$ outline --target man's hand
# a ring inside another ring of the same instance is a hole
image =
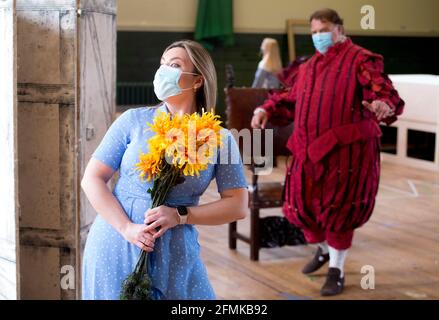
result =
[[[266,112],[261,108],[259,110],[258,107],[255,111],[255,112],[251,121],[251,127],[255,129],[259,129],[260,128],[265,129],[268,120],[268,116]]]
[[[365,107],[375,114],[378,120],[380,121],[386,118],[394,115],[394,112],[388,104],[384,102],[379,100],[376,100],[371,103],[366,102],[368,101],[363,101],[362,103],[364,107]]]

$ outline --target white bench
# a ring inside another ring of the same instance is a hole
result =
[[[439,171],[439,76],[431,75],[389,75],[401,97],[406,103],[404,111],[397,121],[392,126],[397,128],[397,150],[396,155],[386,153],[382,153],[383,159],[387,161],[414,166],[420,168]],[[434,161],[422,160],[413,158],[407,156],[408,142],[408,129],[424,132],[434,133],[435,137],[434,154]]]

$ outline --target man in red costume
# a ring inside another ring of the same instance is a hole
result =
[[[256,109],[252,122],[253,128],[264,128],[268,120],[274,124],[285,125],[294,121],[295,129],[288,142],[293,158],[287,169],[285,196],[283,211],[291,223],[302,228],[308,242],[318,244],[317,255],[303,268],[303,273],[308,274],[318,270],[329,260],[329,268],[326,281],[321,290],[323,296],[335,295],[343,292],[344,282],[343,268],[347,250],[351,247],[354,231],[368,221],[374,208],[380,174],[380,121],[390,124],[402,113],[404,104],[384,70],[383,57],[356,45],[344,35],[343,21],[334,10],[326,9],[315,12],[310,19],[312,38],[317,51],[310,59],[291,70],[291,87],[282,92],[273,93],[265,103]]]

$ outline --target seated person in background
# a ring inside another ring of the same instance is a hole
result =
[[[252,85],[253,88],[259,88],[276,89],[280,87],[280,83],[276,75],[281,71],[282,67],[278,43],[275,39],[269,38],[265,38],[261,45],[261,51],[263,56],[261,61],[259,62],[254,81]]]

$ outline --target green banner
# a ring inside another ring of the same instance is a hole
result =
[[[222,46],[222,47],[231,46],[234,44],[233,26],[233,4],[232,0],[199,0],[194,39],[202,44],[207,48],[211,50],[215,47]]]

